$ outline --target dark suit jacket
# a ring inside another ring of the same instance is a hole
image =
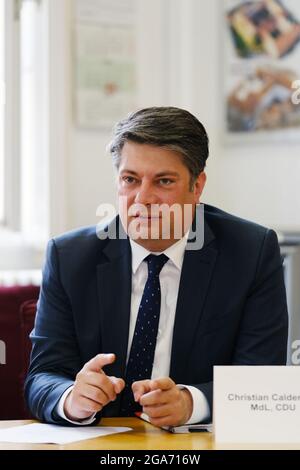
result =
[[[196,386],[204,393],[212,407],[213,365],[280,365],[286,362],[288,319],[281,257],[275,232],[233,216],[213,207],[205,205],[205,240],[202,250],[185,252],[178,297],[174,328],[170,372],[170,377],[177,383]],[[94,227],[78,230],[58,237],[49,242],[35,326],[31,336],[33,346],[31,363],[25,387],[25,394],[30,410],[38,419],[53,423],[65,423],[54,411],[64,390],[71,385],[77,373],[85,363],[100,352],[116,354],[117,359],[115,363],[104,368],[107,374],[125,378],[125,371],[130,312],[131,286],[131,252],[129,239],[99,240]],[[103,408],[103,416],[117,416],[119,412],[120,398]]]

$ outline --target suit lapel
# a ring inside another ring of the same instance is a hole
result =
[[[171,361],[170,372],[170,376],[177,382],[181,382],[187,363],[186,361],[189,356],[193,341],[194,336],[198,328],[201,319],[206,298],[214,268],[217,255],[217,250],[210,243],[214,238],[213,233],[205,221],[205,241],[202,249],[194,251],[186,251],[183,263],[177,303],[173,337]]]
[[[98,292],[100,311],[101,337],[102,351],[106,353],[116,353],[116,362],[106,367],[105,370],[108,375],[114,375],[118,377],[124,377],[125,373],[127,348],[130,315],[131,293],[131,252],[130,245],[127,239],[121,240],[109,240],[107,245],[103,252],[106,256],[106,260],[97,266],[97,272]]]

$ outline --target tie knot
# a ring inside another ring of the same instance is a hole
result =
[[[160,274],[160,272],[164,265],[168,260],[169,259],[165,254],[157,255],[150,254],[145,258],[145,262],[146,260],[148,264],[148,271],[149,275],[155,276]]]

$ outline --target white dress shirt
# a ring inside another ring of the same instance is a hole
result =
[[[188,232],[182,239],[172,245],[164,251],[159,253],[155,252],[151,254],[158,255],[164,253],[169,259],[165,264],[160,272],[161,300],[161,307],[158,332],[153,366],[151,378],[168,377],[170,370],[170,364],[173,332],[177,300],[182,266],[188,236]],[[144,289],[148,275],[148,270],[147,263],[143,261],[151,253],[140,245],[130,239],[132,254],[132,282],[131,305],[127,359],[128,360],[138,312]],[[184,385],[177,385],[181,388],[185,388],[189,390],[193,399],[193,411],[191,416],[186,424],[191,424],[208,419],[210,412],[208,403],[204,394],[195,387]],[[94,419],[95,414],[85,420],[78,422],[71,421],[64,415],[64,402],[72,387],[65,391],[60,400],[57,407],[57,411],[60,416],[75,424],[90,424]]]

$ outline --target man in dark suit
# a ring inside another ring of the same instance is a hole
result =
[[[78,230],[53,239],[49,244],[35,326],[31,336],[33,344],[32,358],[25,389],[29,409],[37,418],[52,423],[92,424],[100,416],[130,415],[141,408],[155,425],[175,425],[210,420],[212,407],[213,365],[272,365],[285,364],[287,339],[287,310],[281,258],[276,235],[273,231],[233,216],[208,205],[204,205],[203,234],[201,246],[190,248],[190,235],[197,223],[201,207],[198,203],[206,181],[204,170],[208,152],[208,139],[204,126],[192,115],[181,109],[168,107],[142,109],[117,124],[110,149],[118,175],[119,217],[98,234],[95,227]],[[162,205],[168,209],[176,205],[179,211],[162,212]]]

